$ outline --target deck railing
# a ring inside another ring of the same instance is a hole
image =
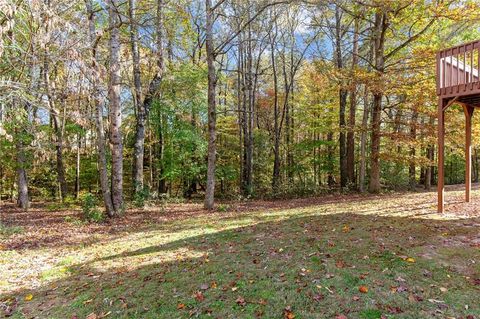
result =
[[[479,40],[443,50],[437,53],[437,95],[442,96],[466,95],[480,92],[480,80],[479,76],[480,64],[480,40]]]

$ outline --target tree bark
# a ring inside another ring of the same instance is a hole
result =
[[[117,0],[109,0],[108,4],[110,36],[109,41],[110,73],[108,89],[109,104],[110,138],[112,161],[111,184],[113,206],[116,214],[119,214],[123,209],[123,145],[121,128],[122,118],[120,100],[121,81],[120,58],[120,53],[121,47],[120,43],[119,16],[117,10]]]
[[[75,198],[78,199],[79,197],[80,187],[80,183],[81,155],[81,136],[78,132],[77,137],[77,143],[76,162],[75,182]]]
[[[378,87],[373,94],[372,130],[371,142],[370,173],[369,191],[373,193],[381,191],[380,176],[380,133],[383,92]],[[373,45],[374,45],[375,66],[375,70],[377,73],[377,81],[381,82],[383,80],[384,70],[384,54],[385,34],[388,27],[388,13],[383,12],[383,8],[377,8],[377,12],[375,14],[374,37]]]
[[[17,159],[16,157],[17,165],[17,181],[18,191],[17,206],[21,208],[26,211],[30,208],[28,185],[28,181],[26,167],[26,159],[24,146],[21,138],[17,138],[16,145],[16,151]]]
[[[410,125],[410,139],[412,144],[414,145],[410,147],[410,153],[409,176],[409,186],[412,191],[416,189],[416,173],[415,158],[416,150],[415,143],[417,128],[417,124],[418,114],[417,109],[413,110]]]
[[[365,86],[364,93],[364,107],[362,121],[362,128],[360,140],[360,158],[359,181],[359,191],[364,193],[365,189],[366,164],[366,144],[367,140],[368,120],[369,115],[370,111],[369,102],[369,95],[368,88],[369,87]]]
[[[142,91],[140,67],[140,56],[138,44],[138,33],[137,22],[135,19],[135,0],[128,0],[129,5],[130,31],[130,40],[132,55],[133,87],[134,92],[133,96],[134,96],[133,100],[136,111],[136,131],[134,143],[133,178],[134,186],[134,194],[142,191],[144,187],[144,171],[143,173],[144,155],[145,127],[146,116],[145,115],[145,110],[142,99]]]
[[[52,117],[55,136],[56,164],[57,178],[60,188],[60,197],[63,202],[67,195],[67,185],[63,157],[63,134],[62,130],[63,126],[59,122],[59,115],[55,105],[54,96],[54,88],[50,82],[50,67],[49,60],[50,56],[48,43],[44,43],[43,71],[43,78],[49,111]],[[45,33],[48,34],[49,30],[48,28],[49,24],[45,22]],[[47,5],[49,8],[49,3],[47,0]]]
[[[212,9],[212,4],[211,0],[205,0],[206,12],[206,50],[208,70],[208,146],[207,181],[205,199],[204,205],[205,209],[212,210],[214,207],[215,179],[216,153],[216,81],[215,56],[213,38],[213,31],[214,13]]]
[[[346,123],[345,116],[348,92],[344,87],[343,81],[340,81],[339,86],[339,149],[340,171],[340,184],[341,188],[345,188],[348,184],[347,164],[346,133]],[[340,8],[336,5],[335,12],[335,61],[338,72],[343,72],[343,62],[341,41],[342,39],[342,29]]]
[[[428,164],[425,171],[425,176],[424,187],[426,190],[430,190],[431,186],[432,175],[433,171],[433,166],[430,164]],[[434,149],[433,145],[428,145],[427,150],[427,156],[428,160],[433,162],[434,150]]]
[[[274,97],[274,158],[274,162],[272,180],[272,190],[274,194],[278,193],[279,188],[280,172],[280,131],[279,118],[278,95],[278,83],[276,66],[275,55],[275,44],[276,32],[274,36],[271,40],[271,53],[272,73],[273,77]]]
[[[94,102],[95,106],[95,117],[97,136],[98,162],[100,185],[102,192],[106,213],[110,217],[115,217],[115,212],[113,206],[111,195],[111,191],[109,186],[105,143],[106,141],[103,120],[103,112],[101,92],[99,90],[98,83],[98,79],[101,73],[98,64],[98,57],[95,21],[95,14],[93,8],[92,0],[87,0],[86,3],[88,17],[89,31],[89,37],[91,48],[91,62],[93,73],[91,78]]]
[[[350,97],[349,125],[347,136],[347,140],[346,161],[347,176],[349,183],[355,185],[355,128],[356,114],[357,92],[357,86],[355,78],[355,70],[357,66],[358,62],[358,40],[359,36],[358,34],[359,24],[358,19],[355,19],[354,26],[353,44],[352,55],[352,73],[351,77],[352,79]]]
[[[334,148],[331,144],[333,141],[333,132],[328,132],[327,135],[327,141],[330,142],[327,148],[328,172],[327,183],[329,187],[333,187],[335,183],[334,172]]]

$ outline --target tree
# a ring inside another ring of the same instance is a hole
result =
[[[91,73],[90,80],[92,85],[93,97],[93,101],[95,110],[96,132],[97,138],[98,160],[99,176],[101,191],[103,196],[103,200],[107,215],[113,218],[116,214],[111,195],[111,191],[108,178],[106,150],[105,142],[106,142],[103,118],[103,110],[101,93],[98,83],[98,79],[102,74],[99,64],[98,49],[97,47],[98,43],[95,21],[95,13],[93,8],[93,4],[91,0],[86,0],[86,5],[88,20],[90,49]]]
[[[117,6],[117,0],[109,0],[108,5],[109,27],[110,31],[109,44],[109,55],[110,59],[109,68],[110,72],[108,89],[109,105],[109,112],[110,128],[109,137],[111,145],[112,157],[111,187],[112,191],[112,202],[115,215],[119,214],[123,209],[123,146],[121,126],[122,124],[122,117],[120,101],[120,87],[121,83],[120,62],[120,52],[121,48],[120,41],[120,32],[119,27],[120,19]]]

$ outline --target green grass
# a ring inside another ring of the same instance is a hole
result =
[[[16,234],[20,234],[23,232],[23,228],[19,226],[7,226],[3,224],[0,221],[0,237],[8,237]]]
[[[471,280],[480,276],[480,253],[477,247],[468,244],[452,247],[444,244],[444,239],[461,235],[466,238],[478,235],[478,227],[464,227],[464,221],[440,219],[433,215],[416,218],[405,201],[412,200],[411,207],[417,207],[420,196],[386,201],[382,198],[293,209],[256,211],[248,213],[220,212],[215,215],[199,215],[180,220],[135,227],[120,235],[96,234],[100,241],[89,245],[79,244],[73,247],[41,248],[25,251],[18,257],[28,265],[27,256],[33,268],[34,256],[44,256],[49,266],[38,271],[39,288],[17,287],[0,296],[6,304],[16,297],[19,303],[13,318],[70,318],[75,315],[82,319],[92,312],[99,316],[108,314],[108,318],[283,318],[285,307],[290,307],[296,318],[333,318],[341,313],[350,318],[435,318],[480,316],[479,287]],[[28,293],[33,295],[31,302],[23,299]],[[369,289],[366,293],[358,291],[362,285]],[[442,235],[447,228],[452,235]],[[4,256],[4,263],[14,262]],[[26,272],[26,266],[16,272]],[[415,262],[407,262],[409,256]]]

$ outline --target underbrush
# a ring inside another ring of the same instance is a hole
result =
[[[20,234],[24,232],[24,231],[23,227],[17,226],[9,226],[5,225],[2,223],[0,223],[0,236],[5,237],[7,237],[11,236],[15,234]]]

